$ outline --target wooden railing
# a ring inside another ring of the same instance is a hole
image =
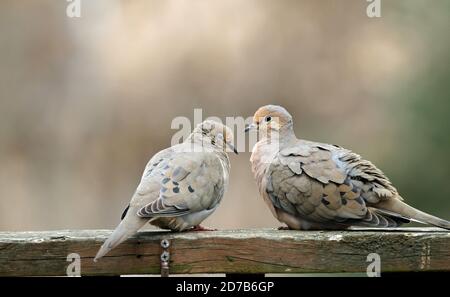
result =
[[[154,231],[141,232],[113,250],[105,257],[94,263],[93,259],[99,247],[111,232],[107,230],[57,231],[31,232],[0,232],[0,276],[42,276],[65,275],[69,264],[77,259],[67,255],[79,255],[81,275],[161,274],[162,240],[166,239],[170,245],[167,249],[169,256],[168,266],[170,274],[225,273],[249,273],[253,274],[278,273],[332,273],[355,272],[365,273],[368,265],[368,255],[375,253],[379,255],[381,272],[438,271],[450,271],[450,233],[444,230],[435,228],[402,228],[387,230],[321,231],[282,231],[271,229],[257,229],[178,233]]]

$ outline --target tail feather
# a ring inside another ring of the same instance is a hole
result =
[[[384,228],[397,227],[401,225],[406,222],[409,222],[409,220],[405,218],[390,212],[381,211],[377,209],[370,207],[368,210],[364,219],[355,219],[346,222],[353,226],[369,227]]]
[[[450,222],[432,215],[426,213],[412,207],[402,201],[398,199],[390,199],[381,202],[376,205],[377,208],[388,211],[396,213],[401,215],[412,220],[418,221],[418,222],[431,225],[450,230]]]
[[[121,222],[101,247],[94,258],[94,262],[101,258],[114,248],[136,233],[148,220],[146,220],[130,214],[124,218]]]

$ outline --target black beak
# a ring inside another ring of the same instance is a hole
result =
[[[253,122],[252,124],[250,124],[246,126],[244,131],[245,133],[249,132],[249,131],[254,129],[257,128],[257,124],[256,126]]]

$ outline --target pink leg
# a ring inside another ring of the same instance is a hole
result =
[[[212,229],[204,227],[200,225],[198,225],[194,227],[189,230],[190,231],[217,231],[217,229]]]

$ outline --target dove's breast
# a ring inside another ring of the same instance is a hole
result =
[[[252,166],[252,170],[255,178],[259,186],[262,184],[267,170],[272,163],[277,154],[279,150],[278,146],[273,145],[260,141],[254,146],[250,160]],[[259,189],[262,190],[262,188]]]
[[[278,216],[268,196],[267,191],[268,177],[267,172],[274,158],[275,158],[279,151],[278,146],[268,144],[264,142],[260,141],[254,146],[250,160],[253,174],[257,184],[260,193],[266,203],[274,216],[278,218]]]

